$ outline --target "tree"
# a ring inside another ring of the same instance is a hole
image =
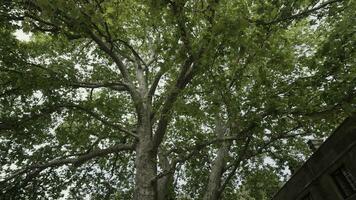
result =
[[[242,180],[253,181],[250,169],[268,158],[276,162],[274,169],[260,172],[270,175],[277,171],[281,172],[286,164],[294,165],[311,153],[306,149],[305,140],[309,137],[320,138],[331,132],[338,122],[355,111],[355,31],[353,22],[355,3],[346,0],[314,1],[241,1],[237,0],[159,1],[82,0],[78,1],[19,0],[3,2],[0,9],[1,29],[1,57],[0,131],[2,156],[1,161],[1,195],[11,198],[57,198],[65,193],[78,199],[86,194],[95,199],[202,199],[234,199],[240,194],[237,181]],[[18,41],[12,33],[19,28],[32,33],[34,37],[28,42]]]

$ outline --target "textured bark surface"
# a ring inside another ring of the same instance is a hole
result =
[[[218,200],[220,197],[220,189],[222,180],[221,180],[224,169],[226,165],[226,158],[228,155],[229,144],[228,143],[224,143],[218,150],[217,155],[215,159],[209,176],[209,180],[207,188],[203,199],[206,200]],[[219,138],[223,138],[225,134],[226,130],[225,126],[220,122],[218,120],[216,127],[216,133]]]
[[[163,173],[167,173],[167,175],[162,177],[163,178],[158,179],[157,186],[158,187],[157,192],[157,199],[160,200],[173,200],[174,198],[174,172],[169,170],[172,170],[168,158],[161,154],[159,156],[159,164],[163,171]]]
[[[155,179],[157,172],[157,150],[153,147],[152,132],[152,128],[150,118],[150,112],[145,105],[140,111],[139,122],[140,125],[137,128],[137,132],[139,137],[139,141],[136,147],[136,158],[135,163],[136,167],[135,186],[134,200],[157,200],[157,185]]]
[[[228,153],[226,145],[225,147],[221,147],[218,151],[217,157],[215,158],[214,163],[212,169],[210,173],[208,185],[206,192],[204,196],[204,200],[218,200],[220,195],[220,192],[222,174],[223,174],[226,163],[226,157]]]
[[[136,150],[136,166],[135,187],[136,185],[134,196],[134,200],[157,200],[156,183],[157,182],[153,181],[155,177],[157,172],[156,165],[156,160],[155,155],[152,151],[152,144],[149,140],[148,142],[144,141],[139,143]]]

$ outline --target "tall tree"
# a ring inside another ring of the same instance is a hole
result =
[[[0,65],[0,121],[1,177],[0,184],[2,196],[12,198],[57,198],[62,195],[80,198],[85,195],[95,199],[129,199],[142,200],[165,199],[235,199],[241,192],[238,182],[244,180],[254,184],[254,177],[267,175],[273,177],[273,173],[283,171],[286,164],[294,167],[310,153],[305,147],[305,140],[311,137],[322,138],[332,131],[338,122],[355,111],[355,26],[353,22],[355,3],[347,0],[303,1],[185,0],[126,1],[122,0],[15,0],[2,2],[0,9],[1,30]],[[13,34],[18,28],[33,35],[29,42],[18,41]],[[272,190],[265,190],[254,198],[270,197]],[[267,165],[264,171],[257,168]],[[274,165],[265,163],[269,159]]]

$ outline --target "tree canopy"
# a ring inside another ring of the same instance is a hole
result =
[[[293,170],[299,167],[311,152],[306,145],[307,140],[327,137],[344,118],[356,111],[356,48],[355,0],[309,0],[293,1],[271,0],[15,0],[3,0],[0,4],[0,196],[10,199],[57,199],[61,197],[72,199],[133,199],[137,200],[202,199],[206,200],[229,199],[270,199]],[[31,34],[30,41],[19,40],[15,33],[18,29]]]

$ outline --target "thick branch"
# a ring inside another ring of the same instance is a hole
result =
[[[157,148],[163,140],[164,135],[165,135],[168,124],[171,118],[171,112],[174,104],[182,90],[186,87],[193,77],[193,75],[192,70],[188,69],[192,69],[194,64],[192,59],[188,59],[183,66],[179,75],[178,79],[172,89],[170,90],[164,103],[161,111],[159,120],[157,128],[154,137],[154,146]]]
[[[219,199],[219,190],[221,183],[221,177],[224,172],[225,167],[227,163],[227,159],[231,143],[232,142],[224,142],[218,149],[216,157],[214,159],[209,176],[209,178],[206,191],[203,198],[205,200],[215,200]],[[227,128],[225,123],[223,123],[221,119],[217,119],[215,130],[216,134],[218,138],[222,138],[225,134],[227,132]]]
[[[188,160],[194,156],[198,153],[203,149],[208,146],[215,143],[219,143],[237,140],[242,138],[236,137],[224,137],[222,138],[215,138],[209,141],[201,143],[202,144],[196,144],[195,146],[182,150],[179,152],[184,152],[184,155],[180,156],[179,158],[172,161],[171,164],[171,169],[164,172],[160,174],[155,178],[158,179],[159,179],[170,174],[174,172],[175,169],[177,164],[183,163],[187,160]],[[179,150],[174,149],[166,153],[165,156],[172,152],[179,151]]]
[[[180,2],[176,2],[168,1],[172,8],[173,15],[176,19],[176,22],[178,26],[178,31],[180,35],[180,38],[183,42],[184,50],[187,55],[185,62],[182,66],[178,77],[175,86],[170,90],[164,103],[161,111],[159,120],[157,128],[154,137],[154,145],[156,149],[160,145],[164,138],[168,124],[171,118],[173,106],[179,95],[185,88],[190,82],[193,78],[201,64],[200,59],[205,52],[210,49],[206,45],[210,43],[212,37],[211,35],[207,36],[206,41],[208,41],[204,46],[203,42],[197,51],[193,51],[191,41],[192,35],[191,37],[190,31],[187,25],[188,18],[184,14],[184,3]]]
[[[153,82],[149,90],[148,94],[148,98],[150,101],[151,103],[152,101],[152,97],[153,97],[156,90],[158,86],[160,80],[164,73],[165,72],[161,69],[156,75],[154,78]]]
[[[241,152],[238,159],[234,162],[234,164],[233,168],[224,181],[219,189],[218,196],[222,196],[221,195],[226,186],[235,174],[238,167],[243,159],[244,159],[249,146],[252,139],[252,133],[251,136],[247,138],[247,139]]]
[[[127,42],[121,39],[118,39],[118,41],[122,43],[125,46],[130,49],[130,50],[136,59],[138,59],[147,69],[148,65],[142,58],[132,45],[131,45]]]
[[[80,155],[75,158],[56,159],[43,164],[37,164],[29,166],[23,169],[16,172],[2,181],[0,183],[4,183],[21,175],[25,173],[29,172],[33,170],[38,171],[36,170],[41,170],[41,171],[47,168],[54,167],[56,167],[64,165],[71,164],[77,167],[86,162],[94,158],[101,157],[105,156],[109,154],[118,152],[123,151],[134,150],[134,145],[130,144],[117,144],[117,145],[104,149],[97,149],[85,154]]]
[[[119,68],[120,71],[126,83],[132,86],[132,82],[126,67],[122,61],[111,49],[102,39],[93,32],[92,31],[88,31],[89,34],[92,39],[96,42],[100,49],[101,49],[110,56]],[[132,89],[134,88],[129,88]]]

